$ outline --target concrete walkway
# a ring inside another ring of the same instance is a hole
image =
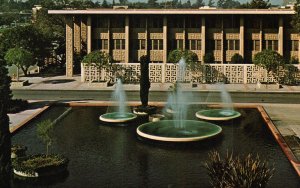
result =
[[[78,74],[73,77],[60,76],[48,77],[22,77],[21,80],[28,80],[30,85],[16,88],[10,88],[13,89],[36,90],[114,90],[114,86],[106,87],[101,86],[96,84],[82,83]],[[278,84],[271,84],[266,87],[265,85],[261,84],[224,84],[225,88],[229,91],[238,91],[251,92],[255,91],[262,92],[266,91],[269,92],[300,92],[300,85],[296,86],[290,86],[284,85],[280,89]],[[216,91],[220,90],[219,84],[199,84],[195,87],[191,87],[191,84],[185,84],[184,89],[194,91]],[[165,91],[169,90],[170,86],[174,84],[168,83],[163,84],[157,83],[151,83],[151,87],[150,90],[157,91]],[[139,84],[125,84],[124,87],[125,90],[139,90]]]

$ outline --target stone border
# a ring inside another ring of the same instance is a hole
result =
[[[10,129],[10,133],[13,134],[14,134],[24,126],[34,119],[35,118],[41,114],[45,111],[51,106],[49,105],[47,105],[43,107],[39,110],[28,117],[20,123],[11,128]]]
[[[280,146],[283,151],[287,157],[291,164],[294,168],[300,178],[300,162],[299,162],[294,154],[287,143],[286,142],[283,137],[280,133],[276,127],[273,123],[269,116],[265,110],[263,106],[259,106],[259,104],[256,108],[261,114],[264,120],[272,134],[277,142]]]

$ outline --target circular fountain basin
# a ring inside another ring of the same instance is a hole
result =
[[[140,125],[137,129],[137,134],[142,137],[153,140],[161,141],[174,142],[188,142],[197,141],[209,138],[217,135],[221,133],[222,129],[220,126],[210,123],[202,121],[188,120],[184,120],[184,128],[175,128],[174,124],[176,120],[161,120],[163,121],[151,122]]]
[[[224,121],[236,118],[242,115],[238,112],[233,110],[221,109],[211,109],[209,110],[202,110],[195,113],[196,117],[202,119],[206,120],[219,121]]]
[[[99,118],[101,121],[115,123],[122,123],[130,121],[136,118],[138,116],[132,113],[125,113],[113,112],[111,113],[107,113],[100,116]]]

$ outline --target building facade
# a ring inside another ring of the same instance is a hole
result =
[[[87,53],[96,50],[100,50],[110,54],[113,58],[115,62],[126,63],[136,63],[142,55],[149,54],[151,63],[167,63],[167,57],[169,52],[175,49],[187,49],[196,53],[201,64],[203,60],[203,56],[207,53],[213,53],[216,62],[221,64],[230,62],[232,56],[237,53],[244,57],[246,63],[251,63],[254,55],[259,52],[265,49],[275,50],[280,54],[287,58],[295,57],[300,60],[299,41],[298,33],[292,27],[290,23],[295,10],[289,9],[208,9],[99,9],[77,10],[49,10],[49,14],[58,14],[65,15],[66,27],[66,76],[73,76],[73,64],[74,54]]]

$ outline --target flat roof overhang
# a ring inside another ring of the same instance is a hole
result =
[[[72,9],[68,10],[48,10],[48,14],[71,15],[89,15],[93,14],[114,15],[141,15],[145,14],[150,15],[172,15],[176,14],[185,15],[230,15],[234,14],[239,15],[291,15],[295,14],[295,11],[291,9],[97,9],[77,10]]]

